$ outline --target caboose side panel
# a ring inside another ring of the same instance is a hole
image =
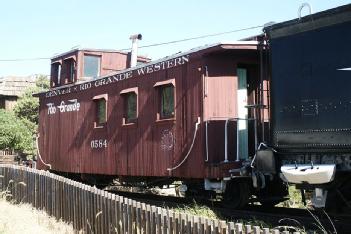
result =
[[[85,90],[77,94],[67,94],[49,98],[44,102],[41,98],[41,132],[45,132],[41,137],[42,153],[55,166],[55,170],[69,172],[77,172],[97,174],[141,176],[161,176],[168,175],[167,169],[178,159],[174,154],[183,152],[186,146],[181,144],[189,144],[186,136],[181,137],[183,132],[188,133],[193,131],[193,127],[197,117],[193,119],[187,117],[183,110],[195,116],[200,116],[198,104],[200,97],[193,97],[200,91],[190,92],[195,88],[200,89],[201,87],[195,83],[201,83],[201,76],[195,74],[193,78],[195,82],[191,83],[192,79],[187,76],[194,70],[189,64],[175,68],[143,75],[112,85]],[[158,119],[159,97],[159,84],[175,86],[175,116],[167,119]],[[124,97],[123,92],[133,87],[138,89],[138,118],[136,122],[128,124],[123,123],[124,113]],[[106,100],[106,122],[101,126],[95,126],[96,108],[95,100],[103,96]],[[70,112],[60,111],[61,106],[72,102],[73,99],[79,104],[79,110]],[[46,128],[45,125],[56,126],[66,126],[58,129]],[[56,112],[48,115],[49,107],[56,108]],[[55,144],[46,144],[56,137]],[[85,82],[82,87],[89,87]],[[194,171],[200,175],[201,170]],[[98,80],[94,85],[99,86]],[[184,117],[188,121],[181,121]],[[188,89],[188,85],[194,86]]]

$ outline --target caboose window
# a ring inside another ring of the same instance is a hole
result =
[[[137,110],[136,95],[135,93],[130,93],[126,95],[126,111],[125,109],[126,115],[126,121],[127,123],[134,122],[136,119]]]
[[[107,121],[107,94],[102,94],[104,95],[99,95],[94,97],[93,99],[95,104],[95,118],[94,127],[103,127],[103,126]]]
[[[84,77],[93,77],[95,78],[99,76],[100,74],[100,56],[86,55],[84,55]]]
[[[98,99],[97,102],[97,123],[100,125],[106,122],[106,100],[104,99]]]
[[[123,95],[124,105],[123,124],[126,124],[135,123],[137,119],[138,115],[138,89],[136,86],[135,88],[131,88],[127,89],[121,91],[120,94]]]
[[[71,58],[64,60],[64,69],[65,78],[64,76],[65,82],[66,83],[71,83],[75,81],[75,60]]]
[[[157,120],[166,119],[170,119],[175,117],[175,91],[174,93],[175,87],[175,79],[170,79],[163,81],[157,82],[154,86],[158,91],[158,107]]]
[[[61,74],[61,64],[57,62],[58,63],[53,63],[51,66],[51,73],[52,79],[51,77],[52,83],[52,87],[53,87],[60,84]]]
[[[160,107],[161,107],[160,114],[161,119],[174,117],[174,86],[170,85],[165,85],[167,86],[161,86],[160,89],[160,102],[161,100]]]

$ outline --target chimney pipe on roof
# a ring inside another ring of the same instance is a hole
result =
[[[135,67],[137,64],[137,57],[138,45],[138,41],[142,39],[142,35],[140,34],[133,34],[135,35],[131,35],[130,38],[132,41],[131,57],[130,62],[130,67]]]

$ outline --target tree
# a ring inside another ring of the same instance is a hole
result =
[[[49,81],[47,76],[39,75],[36,79],[36,86],[27,88],[23,95],[20,97],[15,106],[12,113],[1,113],[2,115],[0,122],[2,125],[0,129],[0,149],[9,148],[28,155],[35,155],[35,143],[33,140],[35,133],[36,135],[39,116],[39,102],[38,98],[32,96],[34,93],[43,92],[49,88]]]
[[[48,90],[50,87],[50,85],[48,77],[44,75],[38,75],[36,78],[36,86],[42,89],[43,90]]]
[[[16,116],[22,119],[25,119],[33,123],[38,124],[38,118],[39,102],[38,98],[33,97],[32,94],[38,89],[29,88],[24,94],[18,101],[15,106],[13,110]]]
[[[38,75],[36,79],[36,86],[28,88],[18,101],[16,105],[13,110],[16,116],[22,119],[25,119],[37,125],[38,123],[39,106],[39,102],[38,98],[31,96],[35,93],[41,92],[47,90],[49,87],[49,81],[47,77],[42,75]]]
[[[35,125],[27,120],[23,119],[19,119],[11,112],[0,109],[0,149],[11,149],[27,154],[34,154],[33,133]]]

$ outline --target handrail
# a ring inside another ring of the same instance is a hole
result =
[[[205,127],[206,139],[205,138],[206,142],[205,140],[206,152],[206,158],[205,162],[208,162],[209,158],[208,153],[208,122],[210,121],[206,121],[205,123]]]
[[[50,164],[45,163],[42,158],[40,153],[39,146],[39,135],[40,137],[39,133],[36,138],[36,141],[37,153],[40,160],[44,165],[49,167],[50,171],[52,169],[52,165]]]
[[[224,138],[225,139],[224,146],[224,163],[228,163],[229,162],[228,157],[228,126],[229,122],[233,122],[235,121],[237,122],[236,135],[236,146],[237,144],[236,151],[236,161],[240,161],[239,152],[240,148],[239,147],[239,121],[243,121],[244,120],[248,122],[248,121],[252,121],[256,122],[257,119],[253,118],[232,118],[218,117],[214,117],[205,121],[205,130],[206,136],[205,143],[206,149],[206,157],[205,162],[208,162],[209,158],[208,153],[208,122],[212,121],[219,120],[225,121]],[[257,145],[257,129],[256,123],[254,127],[255,137],[255,148]]]
[[[301,14],[302,10],[304,7],[308,7],[309,11],[309,15],[311,15],[313,13],[312,6],[308,3],[302,3],[298,9],[298,17],[300,21],[301,19]]]
[[[166,170],[170,172],[180,167],[187,159],[190,154],[190,152],[191,152],[194,145],[198,129],[201,122],[200,116],[199,118],[198,116],[197,122],[195,124],[195,128],[192,142],[190,147],[186,155],[183,159],[178,165],[171,168],[166,168],[168,169]]]

